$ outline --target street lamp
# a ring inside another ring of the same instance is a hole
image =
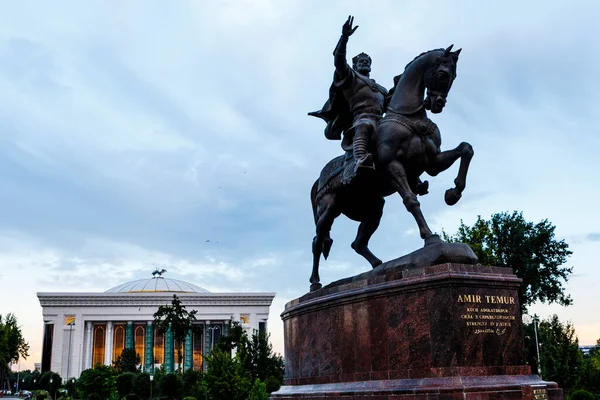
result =
[[[150,386],[150,400],[152,400],[152,394],[153,378],[153,374],[150,374],[149,378],[150,378],[151,385]]]
[[[49,387],[51,391],[52,389],[53,378],[50,378],[49,381],[50,387]],[[54,399],[56,400],[56,391],[54,394]]]
[[[533,318],[535,337],[536,344],[537,358],[538,370],[540,378],[543,379],[542,376],[542,370],[540,357],[539,350],[538,338],[537,329],[538,318],[537,314],[534,314]]]

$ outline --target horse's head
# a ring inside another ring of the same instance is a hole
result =
[[[432,61],[425,71],[424,82],[427,90],[425,99],[423,101],[424,108],[434,113],[441,113],[446,103],[446,99],[456,75],[456,68],[458,59],[461,49],[453,52],[451,51],[453,44],[446,49],[435,50],[430,56]]]

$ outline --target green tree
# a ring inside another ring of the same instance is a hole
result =
[[[129,372],[125,372],[115,377],[115,386],[118,393],[121,398],[125,398],[129,396],[129,395],[133,393],[134,385],[134,381],[136,377],[136,374]]]
[[[584,389],[595,394],[600,399],[600,339],[598,339],[596,347],[590,351],[588,355],[584,356],[583,364],[578,385],[579,389]]]
[[[249,394],[248,400],[268,400],[269,398],[269,394],[267,391],[265,383],[264,383],[257,379],[257,380],[254,381],[254,384]]]
[[[537,301],[544,303],[557,303],[561,305],[570,305],[572,301],[571,297],[565,293],[564,283],[568,281],[569,276],[572,272],[572,268],[564,267],[568,256],[572,254],[567,243],[563,240],[557,241],[555,237],[555,227],[546,219],[537,223],[527,222],[521,213],[516,211],[511,214],[505,212],[492,215],[489,220],[484,220],[479,216],[473,226],[469,227],[462,222],[455,235],[448,235],[443,231],[444,240],[451,242],[460,242],[467,243],[473,250],[478,257],[481,264],[495,266],[512,268],[517,276],[524,280],[519,293],[519,299],[523,313],[528,306]]]
[[[146,373],[139,373],[135,378],[133,384],[133,391],[137,397],[141,400],[146,399],[150,397],[151,389],[150,391],[151,385],[150,374]]]
[[[0,388],[4,388],[7,383],[8,376],[10,371],[9,364],[12,363],[17,363],[21,358],[25,359],[28,357],[29,345],[24,339],[16,318],[14,314],[8,313],[4,318],[0,313]]]
[[[214,400],[246,400],[251,386],[251,380],[250,373],[245,369],[238,353],[233,359],[230,354],[222,351],[217,348],[213,350],[207,360],[209,366],[208,370],[205,374],[205,379],[210,398]]]
[[[273,353],[272,346],[269,340],[269,335],[263,333],[259,333],[255,331],[250,341],[248,341],[248,347],[246,361],[246,367],[251,373],[253,380],[259,380],[265,383],[267,392],[271,393],[278,390],[283,383],[284,375],[284,363],[282,357]]]
[[[115,371],[113,367],[102,365],[96,365],[96,368],[84,370],[76,383],[76,388],[80,395],[82,400],[103,400],[110,399],[116,391],[115,380]]]
[[[196,388],[201,382],[203,377],[202,372],[195,370],[189,369],[182,374],[183,384],[183,396],[194,396],[196,393]]]
[[[156,313],[153,314],[154,322],[159,334],[164,334],[170,328],[176,342],[180,343],[184,343],[187,336],[194,328],[193,323],[196,319],[197,310],[195,310],[188,312],[178,297],[174,294],[170,305],[164,305],[159,307]],[[183,364],[183,357],[181,349],[181,346],[177,346],[178,363],[181,367]]]
[[[176,400],[180,398],[183,390],[183,382],[181,374],[170,373],[163,375],[160,380],[159,385],[160,392],[162,397],[165,397],[169,400]]]
[[[583,355],[579,347],[578,339],[575,335],[574,327],[570,322],[562,323],[556,314],[545,320],[541,320],[538,329],[538,335],[540,346],[540,359],[541,373],[544,380],[554,381],[558,383],[565,391],[569,391],[577,387],[583,364]],[[533,353],[531,356],[536,357]]]
[[[134,373],[138,372],[137,365],[141,364],[140,363],[140,356],[136,352],[135,348],[124,348],[113,364],[116,370],[120,373],[129,372]]]

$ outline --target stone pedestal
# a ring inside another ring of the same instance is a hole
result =
[[[434,399],[563,399],[562,391],[555,383],[543,381],[525,365],[522,325],[517,290],[521,282],[510,269],[451,263],[424,267],[384,268],[361,279],[346,279],[310,293],[287,304],[282,317],[284,322],[286,379],[283,388],[271,395],[271,399],[319,399],[323,398],[384,400],[417,398],[427,400]]]

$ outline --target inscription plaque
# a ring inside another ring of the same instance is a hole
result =
[[[456,300],[460,314],[460,319],[464,322],[469,334],[473,334],[478,335],[482,334],[505,335],[507,331],[513,327],[517,310],[517,302],[514,296],[506,296],[486,294],[470,294],[462,293],[457,295]]]

